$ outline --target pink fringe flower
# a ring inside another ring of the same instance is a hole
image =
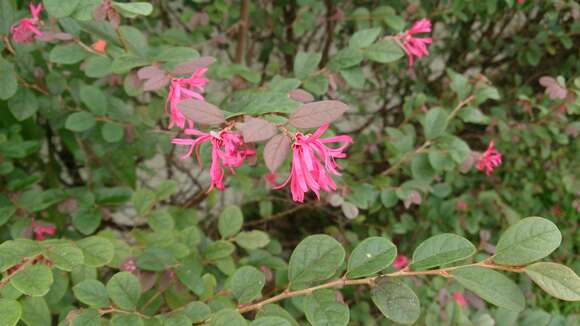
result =
[[[15,24],[11,27],[10,32],[11,32],[13,41],[17,43],[32,43],[35,37],[40,37],[44,35],[38,28],[40,11],[41,12],[43,8],[42,2],[35,6],[34,4],[30,3],[29,6],[32,18],[24,18],[20,20]]]
[[[56,230],[54,226],[47,226],[41,225],[34,223],[33,226],[33,232],[36,240],[39,241],[45,240],[45,235],[48,235],[53,236],[56,232]]]
[[[468,304],[465,298],[461,292],[457,291],[453,293],[453,299],[462,307],[467,305]]]
[[[337,170],[338,166],[335,161],[336,158],[345,158],[346,154],[343,152],[349,144],[353,142],[350,136],[344,135],[325,138],[319,138],[328,128],[329,124],[324,124],[317,130],[313,134],[305,135],[299,132],[296,133],[294,143],[292,147],[293,154],[291,172],[287,180],[277,188],[285,187],[290,181],[292,197],[295,202],[304,202],[304,194],[310,190],[313,191],[318,199],[320,198],[320,189],[329,192],[336,189],[336,185],[328,173],[338,176],[342,175]],[[326,143],[342,143],[339,147],[335,148],[326,147]]]
[[[403,255],[397,255],[396,259],[394,260],[393,265],[394,268],[399,270],[405,268],[409,263],[407,256]]]
[[[210,174],[211,184],[208,192],[216,188],[223,192],[224,188],[223,180],[224,176],[224,167],[230,168],[231,172],[234,172],[233,168],[240,167],[248,156],[255,155],[255,151],[246,147],[242,135],[225,130],[223,130],[218,133],[214,132],[207,133],[191,128],[183,130],[186,135],[196,136],[198,138],[174,138],[172,141],[173,144],[190,146],[188,152],[182,156],[182,159],[189,157],[195,152],[199,164],[201,169],[201,162],[199,152],[201,143],[210,142],[212,145],[212,157],[210,169]]]
[[[178,109],[177,105],[181,100],[191,99],[204,100],[204,98],[201,94],[204,90],[204,86],[210,81],[203,76],[208,70],[206,67],[197,69],[189,78],[172,78],[168,97],[166,103],[166,112],[169,108],[170,121],[169,128],[175,126],[184,129],[187,121],[189,128],[193,128],[193,121],[185,117],[182,112]]]
[[[413,25],[410,29],[399,35],[396,39],[400,44],[406,53],[408,57],[409,62],[409,66],[412,66],[414,62],[414,57],[420,58],[424,55],[430,55],[427,49],[427,45],[432,43],[432,38],[430,37],[419,38],[414,36],[414,34],[421,33],[431,33],[431,21],[427,19],[421,19],[413,24]]]
[[[495,142],[491,141],[488,148],[481,156],[478,161],[476,165],[477,169],[481,171],[485,169],[486,177],[498,166],[502,163],[502,157],[501,153],[494,148],[494,143]]]

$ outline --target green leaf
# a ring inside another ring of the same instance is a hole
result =
[[[44,255],[58,268],[65,271],[70,271],[76,266],[83,264],[84,258],[82,251],[78,248],[68,243],[56,243],[54,244],[49,244],[45,250]]]
[[[200,301],[189,302],[185,307],[183,311],[193,323],[200,323],[206,320],[210,317],[211,311],[208,305]]]
[[[80,88],[80,98],[83,103],[88,107],[90,111],[96,115],[105,115],[107,112],[107,98],[103,92],[96,86],[92,85],[82,85]]]
[[[134,18],[139,15],[143,16],[147,16],[151,14],[153,10],[153,6],[149,3],[145,2],[134,2],[128,3],[112,2],[114,8],[116,8],[122,16],[129,18]]]
[[[349,47],[356,49],[365,48],[371,45],[378,37],[382,31],[380,27],[365,29],[357,31],[353,34],[349,41]]]
[[[420,244],[413,253],[413,257],[411,267],[414,270],[421,270],[439,266],[445,265],[465,259],[472,256],[476,251],[476,247],[468,240],[458,235],[447,233],[432,236]]]
[[[110,143],[116,143],[122,140],[124,136],[124,130],[122,126],[116,123],[112,122],[106,122],[102,125],[101,130],[101,134],[104,140]]]
[[[363,56],[360,51],[355,49],[349,48],[344,48],[331,57],[330,64],[331,69],[337,71],[341,69],[345,69],[359,65],[363,59]]]
[[[495,263],[507,265],[524,265],[541,259],[547,256],[560,246],[562,235],[555,224],[548,220],[540,217],[528,217],[521,220],[507,229],[500,237],[495,254],[492,258]]]
[[[404,53],[402,49],[394,41],[388,40],[384,40],[376,43],[367,48],[366,56],[369,60],[381,63],[388,63],[393,62],[403,57]]]
[[[167,211],[163,210],[155,210],[149,217],[147,222],[153,231],[160,232],[172,230],[175,228],[175,223],[172,217]]]
[[[352,278],[357,278],[375,274],[389,266],[394,260],[397,254],[397,248],[392,242],[385,238],[381,237],[369,237],[357,245],[353,251],[348,262],[348,269],[347,277]]]
[[[108,295],[107,290],[104,285],[100,281],[96,280],[85,280],[75,285],[72,289],[74,294],[77,299],[83,303],[96,308],[101,308],[109,306],[110,304]]]
[[[209,324],[209,326],[246,326],[247,324],[246,320],[242,316],[240,313],[233,309],[221,309],[214,315]]]
[[[14,65],[0,56],[0,85],[3,85],[0,88],[0,99],[5,100],[13,96],[16,92],[18,88],[16,73],[14,69]],[[4,0],[0,6],[5,6]],[[10,4],[7,5],[10,6]]]
[[[30,89],[26,89],[20,88],[13,97],[8,100],[8,106],[12,114],[18,121],[22,121],[27,119],[33,116],[38,110],[39,106],[38,101],[36,96]]]
[[[236,270],[236,271],[229,281],[228,287],[241,304],[247,304],[261,296],[261,292],[265,284],[265,278],[264,274],[254,267],[250,266],[245,266]]]
[[[262,231],[256,230],[251,231],[246,231],[238,233],[235,238],[235,241],[239,246],[248,250],[251,250],[265,247],[270,241],[268,234]]]
[[[16,207],[12,206],[7,206],[5,207],[1,207],[0,210],[0,226],[4,225],[15,213],[16,211]]]
[[[549,262],[539,262],[525,267],[524,271],[533,281],[545,291],[551,295],[562,300],[571,301],[580,301],[580,278],[573,270],[566,266],[560,264]]]
[[[364,87],[365,81],[365,76],[363,70],[359,67],[352,67],[354,68],[344,69],[340,70],[340,74],[350,87],[357,89],[360,89]]]
[[[61,18],[69,16],[73,13],[79,4],[80,0],[44,0],[45,8],[49,15],[57,18]]]
[[[22,310],[21,306],[19,302],[11,299],[0,298],[0,325],[5,326],[15,326],[19,320],[22,314]]]
[[[280,317],[284,319],[289,322],[293,326],[299,326],[299,324],[289,312],[278,305],[274,304],[268,304],[264,306],[257,312],[256,317],[258,319],[269,317]]]
[[[111,326],[142,326],[144,325],[143,321],[139,316],[135,315],[118,314],[113,316],[110,323]]]
[[[395,206],[398,202],[398,196],[396,195],[396,191],[392,188],[386,188],[384,189],[383,189],[380,195],[380,198],[382,203],[385,208],[391,208]]]
[[[10,28],[14,21],[14,10],[12,6],[12,2],[8,1],[0,1],[0,34],[5,35],[9,34]],[[0,67],[0,77],[1,79],[3,74]],[[5,85],[4,83],[0,80],[0,85]],[[2,60],[0,57],[0,61]]]
[[[83,251],[85,265],[93,267],[98,267],[103,266],[111,262],[114,256],[114,247],[112,243],[107,239],[100,237],[96,236],[92,236],[83,239],[77,242],[78,247]]]
[[[345,251],[341,244],[333,238],[327,235],[311,235],[300,242],[293,252],[290,259],[288,273],[288,278],[294,288],[310,285],[310,284],[328,279],[337,272],[338,268],[342,265],[345,257]]]
[[[414,179],[424,182],[429,182],[436,176],[436,172],[431,165],[427,154],[421,153],[422,154],[415,155],[411,162],[411,171]]]
[[[154,192],[148,189],[140,189],[134,193],[131,200],[137,212],[141,216],[146,216],[152,209],[156,202],[156,197]]]
[[[34,297],[43,296],[47,294],[53,282],[53,277],[52,272],[49,267],[43,264],[38,264],[34,265],[28,265],[16,273],[14,275],[11,279],[11,283],[16,289],[25,294]]]
[[[525,307],[525,300],[521,290],[512,280],[500,273],[483,267],[471,266],[473,267],[464,267],[456,269],[450,272],[453,278],[466,288],[479,296],[483,299],[499,307],[515,311],[522,311]]]
[[[314,75],[307,78],[304,82],[304,89],[313,93],[316,95],[320,96],[326,93],[327,92],[329,83],[327,77],[321,74],[317,74],[319,75]]]
[[[85,235],[89,235],[95,232],[100,225],[102,217],[100,209],[91,206],[89,207],[83,207],[81,208],[73,214],[73,224],[75,228]]]
[[[238,206],[227,206],[222,212],[219,217],[218,224],[218,229],[222,238],[227,238],[236,234],[240,231],[243,224],[244,219],[243,214],[241,210]]]
[[[41,248],[37,242],[31,240],[17,239],[19,240],[7,241],[0,244],[0,272],[3,272],[21,261],[23,258],[35,256],[41,252]]]
[[[100,317],[100,315],[97,310],[93,309],[85,309],[78,315],[73,319],[70,325],[71,326],[100,326],[102,325],[102,321]]]
[[[177,277],[181,283],[191,290],[196,294],[200,293],[204,290],[201,277],[203,270],[203,266],[200,259],[196,256],[189,256],[181,261],[179,265],[175,268],[175,272]]]
[[[348,306],[343,303],[337,302],[336,296],[334,291],[329,289],[323,289],[314,292],[304,298],[303,307],[308,322],[313,326],[345,326],[349,323],[350,313]]]
[[[447,73],[451,79],[450,88],[458,95],[459,99],[464,99],[471,91],[472,87],[469,83],[468,78],[460,74],[455,73],[451,69],[447,69]]]
[[[185,315],[183,314],[177,314],[179,315],[175,315],[171,316],[164,320],[163,325],[164,326],[191,326],[192,321],[191,323],[190,319]]]
[[[132,274],[128,272],[120,272],[112,276],[106,285],[107,292],[113,303],[122,309],[129,310],[135,310],[141,293],[141,288],[139,280]]]
[[[31,326],[51,326],[51,314],[48,306],[44,298],[38,297],[27,297],[21,301],[22,309],[22,314],[21,319],[26,325]]]
[[[70,114],[67,118],[65,122],[65,128],[72,131],[77,132],[81,132],[90,129],[95,126],[96,122],[95,116],[88,112],[83,111],[81,112],[77,112]]]
[[[420,302],[413,290],[399,280],[391,280],[387,278],[380,278],[371,290],[372,300],[384,316],[400,324],[414,324],[420,315]]]
[[[85,62],[84,67],[84,71],[87,76],[93,78],[101,78],[110,75],[112,72],[111,68],[112,64],[111,60],[107,57],[101,56],[96,56],[96,55],[88,58]]]
[[[124,74],[130,71],[131,69],[149,64],[149,60],[142,58],[130,54],[126,54],[115,58],[113,61],[111,68],[112,72],[118,74]]]
[[[315,53],[299,52],[296,56],[294,62],[294,73],[297,78],[303,80],[311,74],[316,70],[321,59],[321,53]]]
[[[85,50],[75,43],[68,43],[70,44],[59,45],[55,46],[49,53],[49,60],[54,63],[61,64],[75,64],[81,61],[86,58],[88,54]]]
[[[137,266],[143,269],[153,271],[162,271],[169,267],[173,266],[177,264],[177,262],[171,251],[167,248],[163,247],[147,247],[142,253],[137,256],[136,260]]]
[[[434,139],[442,135],[445,131],[447,124],[447,119],[448,115],[447,115],[446,111],[440,108],[433,108],[435,109],[430,109],[427,113],[425,117],[424,124],[424,131],[426,139]]]
[[[223,240],[219,240],[209,244],[204,254],[207,259],[213,261],[230,256],[235,250],[235,246],[229,242]]]
[[[292,326],[292,324],[284,318],[276,316],[267,316],[269,317],[264,317],[258,318],[251,322],[249,326]]]
[[[156,198],[159,200],[165,200],[170,198],[170,196],[177,192],[178,188],[178,186],[177,181],[173,180],[165,180],[161,182],[161,183],[157,188],[155,192],[156,194]]]

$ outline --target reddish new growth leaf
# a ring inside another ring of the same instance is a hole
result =
[[[165,71],[160,69],[158,65],[150,65],[142,68],[137,71],[137,75],[139,79],[144,80],[143,87],[144,91],[154,91],[160,89],[164,87],[169,83],[171,79],[169,75]]]
[[[215,62],[215,58],[207,56],[205,57],[198,58],[176,66],[171,72],[176,75],[185,74],[191,74],[197,71],[198,69],[207,67]]]
[[[283,134],[278,134],[270,139],[266,144],[264,148],[264,159],[265,163],[269,170],[273,173],[283,164],[287,157],[289,151],[290,145],[290,138]]]
[[[300,89],[296,89],[289,92],[288,95],[291,99],[304,103],[312,102],[314,100],[314,96],[308,92],[304,90]]]
[[[298,128],[316,128],[326,124],[328,124],[340,118],[348,108],[347,105],[339,101],[326,100],[324,101],[315,102],[306,104],[299,108],[291,114],[288,122],[292,125]]]
[[[263,119],[259,118],[247,117],[244,123],[239,123],[237,126],[241,131],[245,142],[258,142],[268,140],[276,134],[276,129],[275,125]]]
[[[194,122],[210,125],[218,125],[225,122],[225,118],[223,113],[218,107],[214,105],[200,100],[190,99],[179,102],[177,106],[182,113],[189,119],[190,119]]]
[[[539,83],[546,88],[546,91],[551,99],[566,99],[568,92],[565,86],[560,84],[557,80],[553,78],[548,76],[544,76],[539,79]]]

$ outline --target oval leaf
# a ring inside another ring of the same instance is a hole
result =
[[[477,251],[475,247],[469,240],[457,235],[448,233],[434,236],[421,243],[414,252],[411,267],[414,270],[428,269],[434,267],[448,264],[462,260],[471,256]]]
[[[300,89],[294,89],[289,92],[288,95],[291,99],[304,103],[312,102],[314,100],[314,96],[308,92],[304,90]]]
[[[245,266],[236,270],[229,283],[228,287],[241,304],[247,304],[261,296],[261,292],[265,284],[265,275],[253,266]]]
[[[391,280],[387,278],[380,278],[372,290],[372,300],[384,316],[400,324],[412,324],[419,318],[420,312],[420,302],[413,290],[403,283],[397,280]]]
[[[308,103],[300,107],[291,114],[288,122],[292,125],[298,128],[316,128],[328,123],[330,123],[340,118],[346,111],[348,106],[340,101],[326,100],[316,102]]]
[[[141,287],[138,279],[132,274],[128,272],[121,272],[114,275],[109,281],[106,286],[108,295],[115,304],[122,309],[129,310],[133,310],[136,308],[141,292]]]
[[[53,282],[53,277],[52,272],[49,267],[43,264],[39,264],[35,265],[29,265],[15,274],[11,280],[11,285],[19,291],[32,297],[40,297],[47,294]]]
[[[507,265],[524,265],[541,259],[547,256],[560,246],[562,237],[560,232],[555,224],[548,220],[540,217],[529,217],[523,219],[510,227],[501,235],[496,249],[496,253],[492,258],[495,263]]]
[[[474,267],[464,267],[453,270],[450,274],[462,285],[469,290],[475,293],[483,299],[499,307],[515,311],[522,311],[525,307],[525,301],[524,296],[521,290],[511,279],[500,273],[486,268],[473,266]]]
[[[392,242],[385,238],[381,237],[370,237],[359,243],[353,251],[348,262],[348,272],[347,276],[350,278],[357,278],[372,275],[388,267],[394,260],[397,254],[397,248]]]
[[[92,236],[83,239],[77,242],[78,247],[82,250],[84,257],[84,264],[91,267],[99,267],[107,264],[111,262],[114,256],[114,247],[110,240],[100,237],[96,236]]]
[[[250,326],[293,326],[290,322],[283,318],[278,316],[267,316],[265,317],[261,317],[256,319],[250,323]]]
[[[177,106],[186,117],[196,122],[204,124],[213,125],[218,125],[225,122],[224,114],[218,107],[210,103],[200,100],[190,99],[179,102]]]
[[[96,308],[101,308],[106,307],[110,305],[107,290],[103,284],[97,280],[88,279],[90,280],[85,280],[79,283],[72,288],[74,295],[77,299],[83,303]]]
[[[276,133],[276,126],[273,124],[263,119],[259,118],[248,117],[243,124],[238,124],[240,130],[241,130],[244,142],[258,142],[267,140],[273,137]]]
[[[20,318],[22,313],[22,309],[19,302],[11,299],[6,299],[0,298],[0,325],[5,326],[12,326],[16,325]]]
[[[78,248],[70,244],[66,243],[60,243],[58,244],[52,244],[48,246],[45,250],[45,254],[48,259],[58,268],[66,271],[70,271],[76,266],[81,265],[84,261],[84,257],[82,251]]]
[[[525,273],[540,287],[549,294],[562,300],[571,301],[580,301],[580,278],[573,270],[566,266],[549,262],[541,262],[528,266],[524,269]]]
[[[172,71],[173,74],[190,74],[196,72],[199,68],[203,68],[208,66],[215,62],[215,58],[207,56],[206,57],[202,57],[177,65]]]
[[[288,154],[290,145],[290,139],[286,135],[282,134],[278,134],[270,139],[266,144],[264,148],[264,159],[265,163],[269,170],[273,173],[284,163]]]
[[[345,326],[349,323],[350,312],[348,306],[345,304],[337,301],[335,291],[327,289],[318,290],[304,298],[303,307],[308,322],[313,326]]]
[[[307,285],[316,282],[326,280],[334,274],[344,261],[345,255],[344,249],[340,243],[333,238],[327,235],[311,235],[300,242],[291,255],[289,263],[288,277],[293,287]]]

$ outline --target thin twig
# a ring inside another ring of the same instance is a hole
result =
[[[234,62],[241,65],[244,55],[244,51],[245,51],[247,35],[249,27],[249,0],[242,0],[241,5],[239,28],[238,41],[236,46],[236,50]]]

